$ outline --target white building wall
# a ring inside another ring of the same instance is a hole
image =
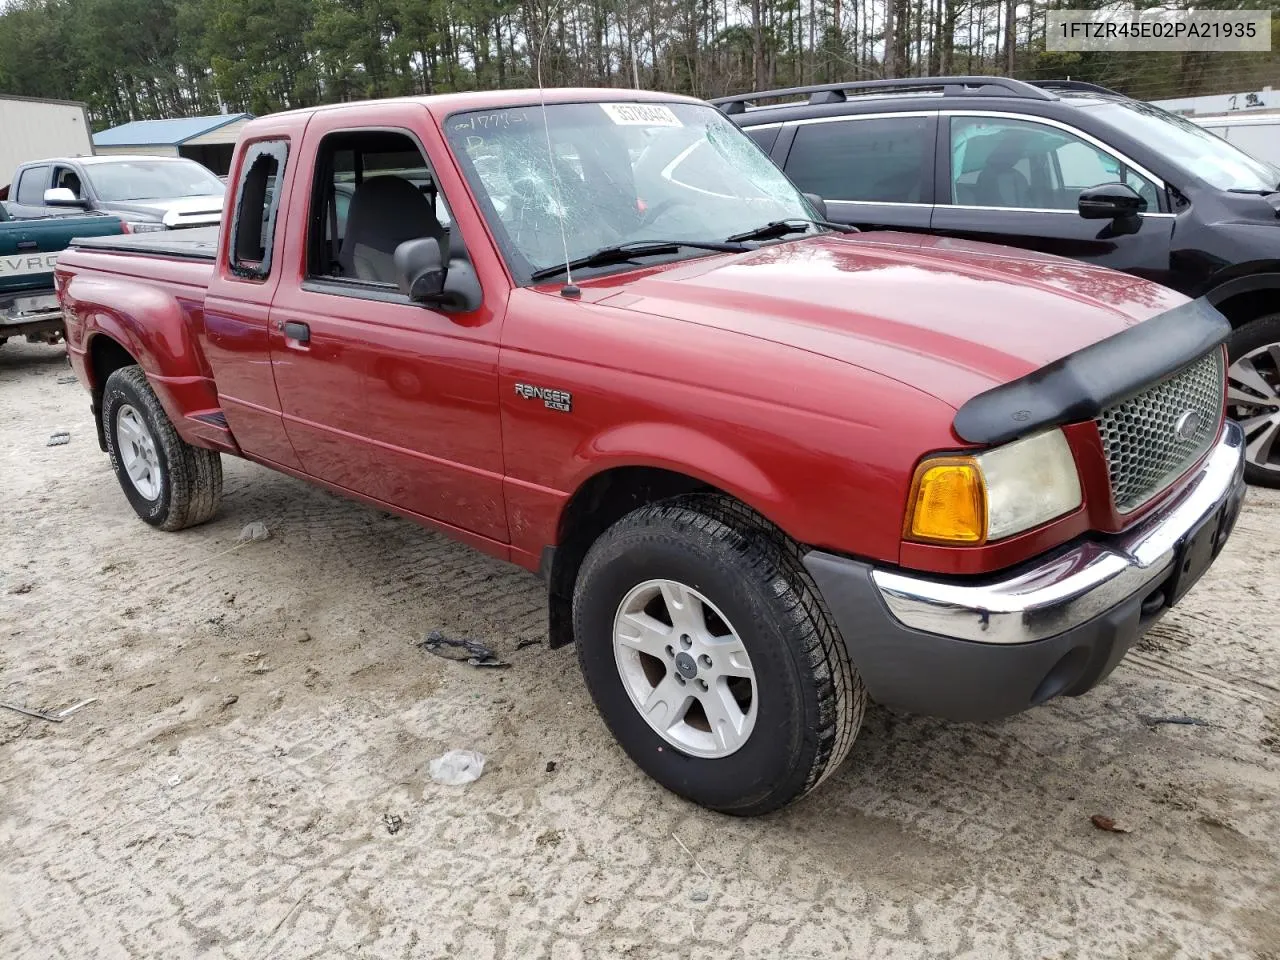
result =
[[[1280,91],[1268,86],[1258,90],[1226,94],[1151,101],[1155,105],[1171,112],[1191,116],[1206,115],[1274,109],[1280,108]]]
[[[83,104],[55,101],[44,101],[0,96],[0,186],[7,185],[19,164],[51,157],[93,155],[94,151]]]

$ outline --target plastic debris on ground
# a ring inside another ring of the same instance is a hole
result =
[[[1091,817],[1091,821],[1097,829],[1107,832],[1124,834],[1132,832],[1132,828],[1124,824],[1118,822],[1112,818],[1101,814],[1096,814]]]
[[[475,667],[505,668],[511,665],[498,658],[492,649],[477,641],[466,638],[448,638],[438,631],[431,631],[419,645],[424,650],[444,659],[466,663]]]
[[[396,814],[384,813],[383,818],[383,822],[389,834],[394,835],[402,829],[404,822],[402,817]]]
[[[56,713],[41,711],[18,704],[8,703],[0,703],[0,707],[23,715],[56,723],[60,723],[86,706],[98,702],[98,697],[83,700]]]
[[[271,535],[265,523],[258,521],[254,521],[244,526],[237,539],[239,543],[266,541]]]
[[[486,760],[485,756],[475,751],[454,749],[447,752],[441,756],[430,761],[429,772],[433,781],[446,786],[459,786],[473,782],[481,776]]]
[[[46,446],[55,446],[68,444],[70,440],[70,433],[65,431],[61,431],[53,434],[49,437]]]

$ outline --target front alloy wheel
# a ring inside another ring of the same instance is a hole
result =
[[[866,704],[865,689],[802,561],[804,549],[738,501],[707,492],[644,505],[611,525],[590,547],[578,573],[573,596],[574,631],[583,678],[607,726],[634,763],[665,787],[708,808],[736,815],[753,815],[775,810],[809,792],[838,767],[854,742]]]
[[[1251,483],[1280,488],[1280,315],[1255,321],[1236,331],[1230,340],[1227,406],[1228,414],[1239,423],[1245,434],[1246,477]]]
[[[673,580],[656,579],[638,585],[624,597],[614,621],[614,655],[621,680],[634,706],[653,730],[668,743],[690,755],[713,759],[728,756],[742,747],[753,731],[757,714],[755,675],[747,650],[726,618],[709,600],[693,588]]]

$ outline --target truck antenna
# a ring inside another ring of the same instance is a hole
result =
[[[566,282],[560,292],[564,298],[577,298],[581,296],[581,289],[573,283],[564,220],[566,211],[560,187],[559,178],[550,136],[541,70],[543,55],[553,17],[560,7],[558,3],[556,7],[547,7],[547,16],[537,54],[535,65],[548,159],[551,170],[557,205],[557,219],[564,255]]]

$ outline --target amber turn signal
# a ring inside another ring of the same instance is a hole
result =
[[[908,539],[926,542],[957,544],[981,544],[986,538],[987,519],[986,490],[981,470],[974,459],[966,457],[926,459],[916,470],[910,498],[905,534]]]

